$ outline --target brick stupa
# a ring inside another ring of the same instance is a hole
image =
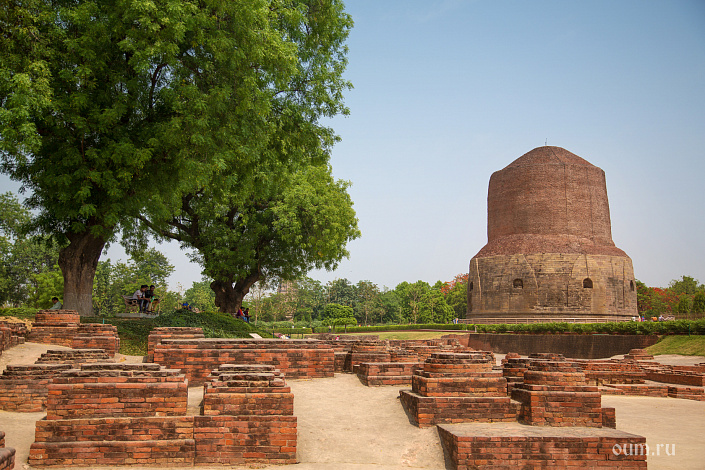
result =
[[[474,323],[484,323],[496,318],[535,319],[559,321],[568,317],[577,322],[628,320],[637,315],[635,278],[631,259],[612,241],[611,224],[604,171],[563,148],[546,146],[533,149],[490,177],[487,202],[488,223],[487,228],[488,243],[470,260],[469,270],[467,318]]]

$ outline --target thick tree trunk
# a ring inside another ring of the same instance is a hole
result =
[[[232,313],[236,313],[241,306],[244,298],[249,292],[251,286],[260,279],[259,273],[253,273],[244,279],[233,282],[232,280],[226,281],[218,280],[214,280],[210,285],[215,294],[215,305],[219,308],[221,312]]]
[[[98,261],[106,242],[103,238],[96,238],[87,231],[79,234],[69,234],[68,237],[70,242],[68,246],[60,250],[58,262],[62,272],[64,280],[63,304],[65,309],[75,310],[82,316],[93,316],[92,295],[93,283]]]

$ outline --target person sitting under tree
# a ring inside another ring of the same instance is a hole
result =
[[[59,310],[63,308],[63,306],[62,304],[57,297],[52,297],[52,304],[53,304],[50,310]]]
[[[149,302],[146,310],[149,312],[154,312],[160,301],[160,299],[155,297],[155,285],[150,285],[148,289],[144,294],[145,299]]]
[[[145,298],[145,294],[148,288],[148,285],[141,285],[140,289],[136,290],[133,294],[131,299],[136,300],[139,306],[139,313],[145,313],[149,301]]]

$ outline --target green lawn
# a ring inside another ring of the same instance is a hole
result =
[[[701,335],[669,335],[661,338],[659,342],[652,346],[646,349],[653,355],[672,354],[705,356],[705,336]]]

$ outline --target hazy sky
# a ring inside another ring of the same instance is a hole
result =
[[[332,120],[331,125],[344,140],[333,149],[332,163],[335,177],[353,182],[350,190],[363,236],[349,245],[350,257],[334,272],[312,272],[310,276],[325,282],[342,276],[353,282],[367,280],[392,288],[400,282],[448,280],[467,269],[469,261],[486,243],[486,198],[490,175],[537,146],[547,144],[563,147],[605,170],[614,242],[632,258],[636,277],[651,286],[662,286],[685,273],[705,282],[705,225],[703,180],[705,176],[705,1],[512,1],[348,0],[347,9],[356,22],[348,42],[350,51],[347,77],[355,85],[345,98],[352,115]],[[200,280],[200,267],[190,264],[177,246],[159,246],[178,268],[169,285],[189,287],[193,280]],[[108,255],[114,261],[123,255],[114,247]]]

